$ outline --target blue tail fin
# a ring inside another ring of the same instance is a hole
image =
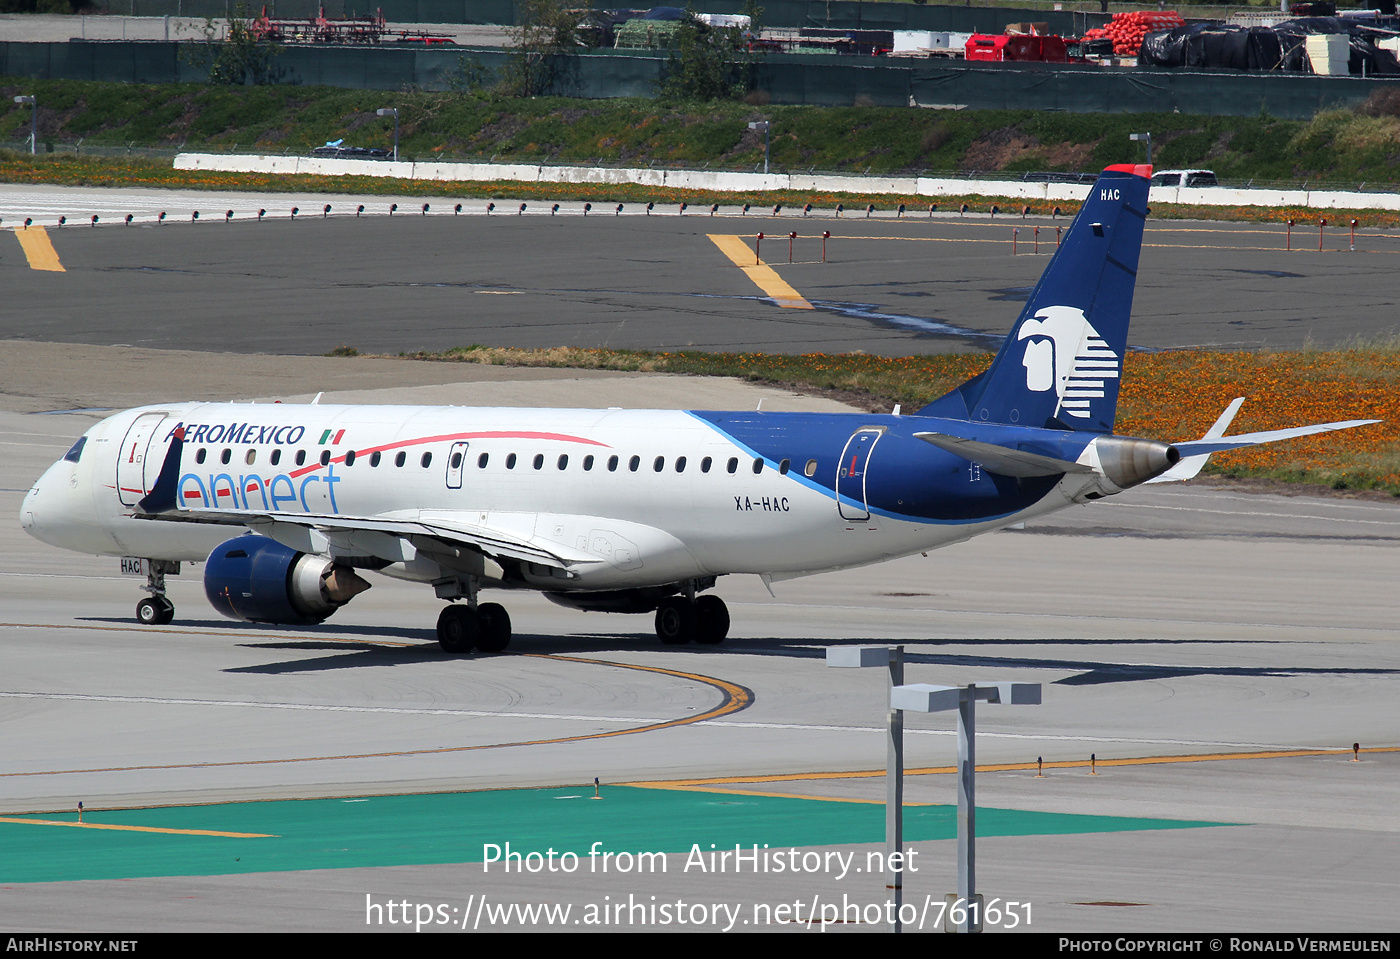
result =
[[[989,369],[919,412],[995,423],[1112,433],[1145,218],[1151,167],[1127,164],[1107,167],[1098,178]]]

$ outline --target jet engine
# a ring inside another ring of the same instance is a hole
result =
[[[212,551],[207,560],[204,577],[206,595],[212,606],[226,617],[252,622],[295,624],[313,624],[322,622],[338,608],[371,585],[349,568],[322,557],[299,552],[266,537],[254,534],[245,534],[222,543]]]

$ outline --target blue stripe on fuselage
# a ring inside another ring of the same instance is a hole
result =
[[[839,498],[849,506],[868,508],[872,513],[892,519],[938,523],[972,523],[1007,517],[1035,504],[1055,486],[1059,476],[1018,479],[972,468],[973,463],[914,437],[915,432],[941,432],[1074,461],[1093,434],[986,424],[919,416],[715,411],[686,411],[750,455],[776,470],[783,459],[790,460],[789,478],[836,501],[837,464],[852,435],[865,428],[884,429],[866,467],[866,505],[845,495]],[[814,458],[818,463],[813,477],[803,475],[805,464]]]

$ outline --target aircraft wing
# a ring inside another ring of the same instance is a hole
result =
[[[416,519],[338,514],[286,513],[258,510],[219,510],[195,509],[159,513],[137,512],[134,518],[172,522],[182,522],[245,527],[305,553],[324,553],[333,550],[346,554],[375,556],[394,562],[410,560],[416,551],[451,552],[464,548],[497,559],[509,559],[561,568],[603,562],[597,555],[535,545],[531,539],[494,525],[481,525],[443,513]]]

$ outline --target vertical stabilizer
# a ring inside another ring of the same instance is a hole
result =
[[[954,416],[960,406],[973,421],[1099,432],[1112,432],[1145,218],[1151,167],[1125,164],[1107,167],[1095,183],[989,369],[921,412]]]

